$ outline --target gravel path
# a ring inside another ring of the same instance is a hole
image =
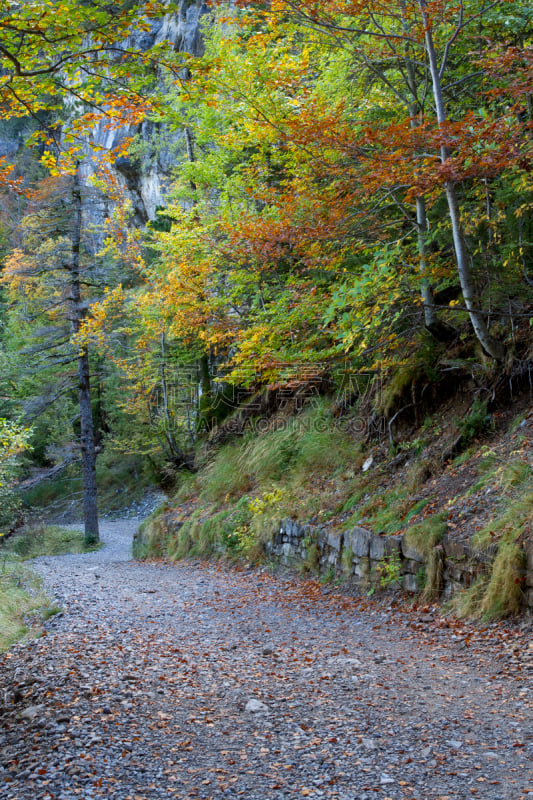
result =
[[[0,659],[4,706],[0,706],[0,798],[15,800],[114,798],[118,800],[155,800],[159,798],[242,798],[246,800],[278,800],[304,797],[346,800],[455,800],[475,797],[487,800],[521,800],[533,793],[531,722],[531,652],[526,632],[493,627],[478,631],[450,622],[433,613],[412,612],[344,597],[313,582],[275,577],[264,571],[235,571],[217,564],[133,562],[130,555],[130,542],[138,521],[130,520],[102,524],[105,548],[96,553],[36,559],[36,566],[66,612],[50,621],[44,637],[17,647]]]

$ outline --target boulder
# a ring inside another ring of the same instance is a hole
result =
[[[356,577],[361,579],[365,579],[369,576],[370,570],[370,562],[369,558],[360,558],[353,564],[353,573]]]
[[[406,541],[405,535],[401,540],[401,546],[402,552],[404,559],[410,562],[416,562],[417,564],[421,564],[425,562],[425,558],[423,554],[417,549],[411,545]]]
[[[397,555],[395,556],[401,557],[402,551],[402,536],[392,535],[385,538],[385,555],[388,556]]]
[[[442,543],[445,553],[446,559],[449,559],[457,561],[464,561],[468,556],[468,550],[464,543],[453,539],[448,536],[444,536]]]

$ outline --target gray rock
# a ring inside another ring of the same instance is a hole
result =
[[[411,574],[405,574],[402,578],[402,588],[407,592],[411,593],[415,593],[419,591],[420,587],[416,576]]]
[[[353,574],[357,577],[363,579],[367,578],[370,572],[370,563],[369,558],[360,558],[354,566],[353,569]]]
[[[363,738],[361,743],[364,748],[368,750],[376,750],[377,748],[377,744],[375,740],[373,739],[367,738]]]
[[[368,530],[362,527],[355,527],[347,536],[345,545],[350,546],[355,557],[362,558],[368,558],[370,554],[370,542],[372,538],[372,533]]]
[[[362,469],[363,472],[367,472],[371,467],[374,461],[373,456],[369,456],[365,461],[363,464]]]
[[[402,551],[404,559],[415,562],[420,564],[424,562],[424,557],[418,550],[411,546],[407,543],[404,537],[402,537],[401,546]]]
[[[42,704],[36,705],[29,706],[23,710],[18,715],[20,719],[30,721],[34,720],[38,716],[42,714],[45,708],[46,707]]]
[[[386,541],[385,537],[379,536],[372,536],[370,543],[370,559],[374,561],[378,561],[382,559],[385,554]]]
[[[245,711],[252,713],[258,713],[265,712],[269,710],[267,706],[259,700],[252,698],[247,702],[245,707]]]
[[[397,536],[392,535],[386,537],[385,542],[385,555],[394,555],[401,556],[402,536]]]
[[[458,740],[448,740],[447,743],[449,746],[455,749],[460,749],[462,745],[462,741]]]
[[[327,543],[330,548],[338,552],[342,549],[343,539],[343,533],[330,532],[327,536]]]

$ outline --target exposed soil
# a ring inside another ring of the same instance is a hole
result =
[[[378,602],[348,598],[314,582],[289,579],[260,570],[236,571],[222,565],[198,563],[133,562],[128,554],[136,522],[129,520],[102,524],[105,549],[88,555],[38,558],[36,565],[65,611],[48,623],[44,636],[15,648],[0,659],[3,707],[0,734],[0,797],[6,800],[66,800],[104,797],[119,800],[154,800],[158,798],[239,798],[269,800],[308,797],[347,800],[455,800],[476,797],[488,800],[523,800],[533,792],[532,705],[533,651],[530,622],[476,628],[442,618],[434,608],[408,610]]]

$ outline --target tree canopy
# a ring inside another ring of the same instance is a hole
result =
[[[111,273],[124,272],[122,285],[110,279],[101,298],[87,292],[88,306],[72,344],[107,360],[121,394],[119,408],[140,435],[125,437],[145,454],[163,450],[180,465],[190,463],[185,452],[196,444],[204,421],[215,424],[223,393],[231,386],[248,390],[293,385],[346,368],[393,371],[419,351],[431,352],[431,364],[474,360],[487,370],[503,370],[531,359],[530,328],[533,275],[533,200],[532,11],[528,2],[423,0],[333,0],[212,3],[204,17],[199,53],[178,53],[174,42],[141,52],[131,46],[131,30],[149,30],[156,15],[185,13],[183,4],[59,0],[47,3],[0,3],[0,102],[6,116],[35,118],[43,132],[42,164],[71,173],[86,156],[89,132],[96,124],[128,125],[123,153],[140,164],[159,158],[158,146],[174,154],[163,207],[144,231],[134,227],[129,182],[104,158],[93,181],[110,208],[100,253]],[[59,238],[15,248],[28,220],[15,222],[3,279],[9,290],[10,314],[20,313],[23,299],[15,297],[20,264],[40,263],[44,246],[57,261]],[[27,304],[51,292],[50,280],[34,271]],[[188,401],[182,399],[194,381],[203,388]],[[162,135],[148,143],[141,122]],[[195,367],[198,377],[181,381],[181,370]],[[3,342],[6,352],[17,347],[10,333]],[[81,258],[96,263],[88,247]]]

